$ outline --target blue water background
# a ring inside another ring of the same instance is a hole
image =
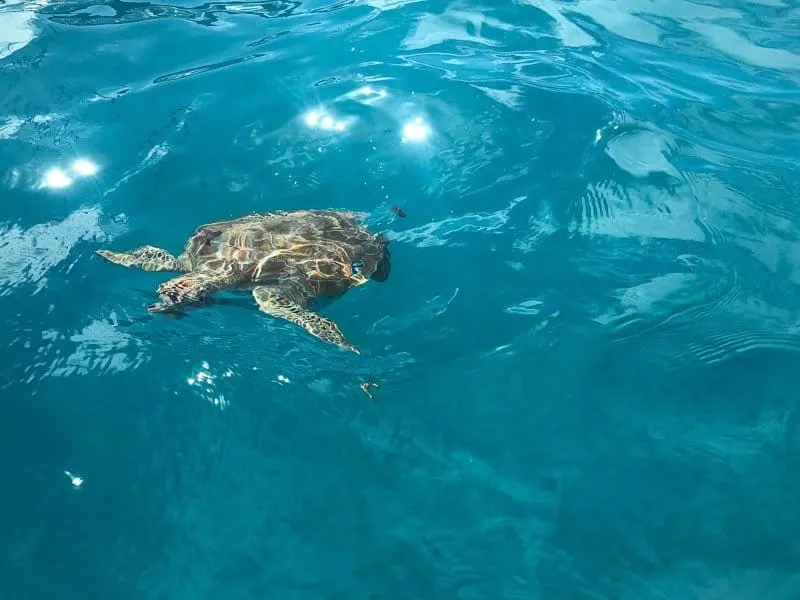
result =
[[[0,2],[0,306],[3,325],[0,385],[0,599],[319,599],[796,600],[800,595],[800,437],[798,430],[800,282],[800,7],[790,0],[624,0],[428,1],[376,0],[197,3],[54,2]],[[200,223],[261,210],[309,208],[357,209],[392,240],[391,279],[357,288],[323,309],[363,352],[357,357],[259,313],[247,294],[227,294],[219,304],[178,320],[147,316],[157,284],[169,277],[105,264],[92,252],[154,244],[176,252]],[[372,402],[358,388],[368,378],[380,383]],[[94,176],[69,169],[80,158],[97,166]],[[313,109],[330,116],[328,131],[307,117]]]

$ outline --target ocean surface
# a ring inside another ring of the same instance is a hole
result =
[[[794,0],[515,0],[278,0],[271,2],[4,1],[0,11],[0,600],[423,600],[797,600],[800,587],[800,6]],[[177,254],[196,226],[245,214],[304,208],[340,208],[364,212],[366,225],[390,239],[392,276],[355,289],[320,308],[362,352],[355,355],[259,312],[249,293],[229,293],[178,320],[147,313],[158,285],[172,276],[106,264],[94,251],[156,245]]]

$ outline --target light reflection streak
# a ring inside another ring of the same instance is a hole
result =
[[[355,100],[363,104],[370,105],[374,104],[388,97],[388,93],[385,89],[373,87],[369,85],[365,85],[343,95],[338,99],[343,100]]]

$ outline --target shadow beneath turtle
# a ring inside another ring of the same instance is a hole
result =
[[[240,297],[229,297],[221,296],[215,297],[202,306],[188,310],[166,310],[154,314],[149,312],[117,321],[116,326],[121,327],[129,327],[137,324],[150,322],[154,319],[159,318],[163,318],[179,320],[190,316],[192,311],[201,308],[207,308],[218,305],[221,306],[231,306],[248,310],[257,310],[257,306],[253,300],[250,294]],[[147,299],[152,299],[152,290],[147,290],[135,288],[141,297]]]

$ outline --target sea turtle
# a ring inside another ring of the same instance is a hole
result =
[[[170,271],[184,273],[161,284],[157,289],[161,301],[148,307],[151,313],[181,313],[184,308],[206,304],[219,290],[250,290],[260,310],[273,317],[285,319],[302,327],[318,338],[357,353],[358,349],[345,338],[336,323],[313,311],[311,305],[316,297],[338,297],[352,287],[364,284],[370,279],[382,282],[388,278],[391,268],[387,237],[367,231],[359,222],[364,218],[360,213],[341,210],[301,210],[256,214],[199,226],[187,242],[178,258],[161,248],[146,245],[129,252],[118,252],[102,249],[95,252],[112,263],[152,271]]]

